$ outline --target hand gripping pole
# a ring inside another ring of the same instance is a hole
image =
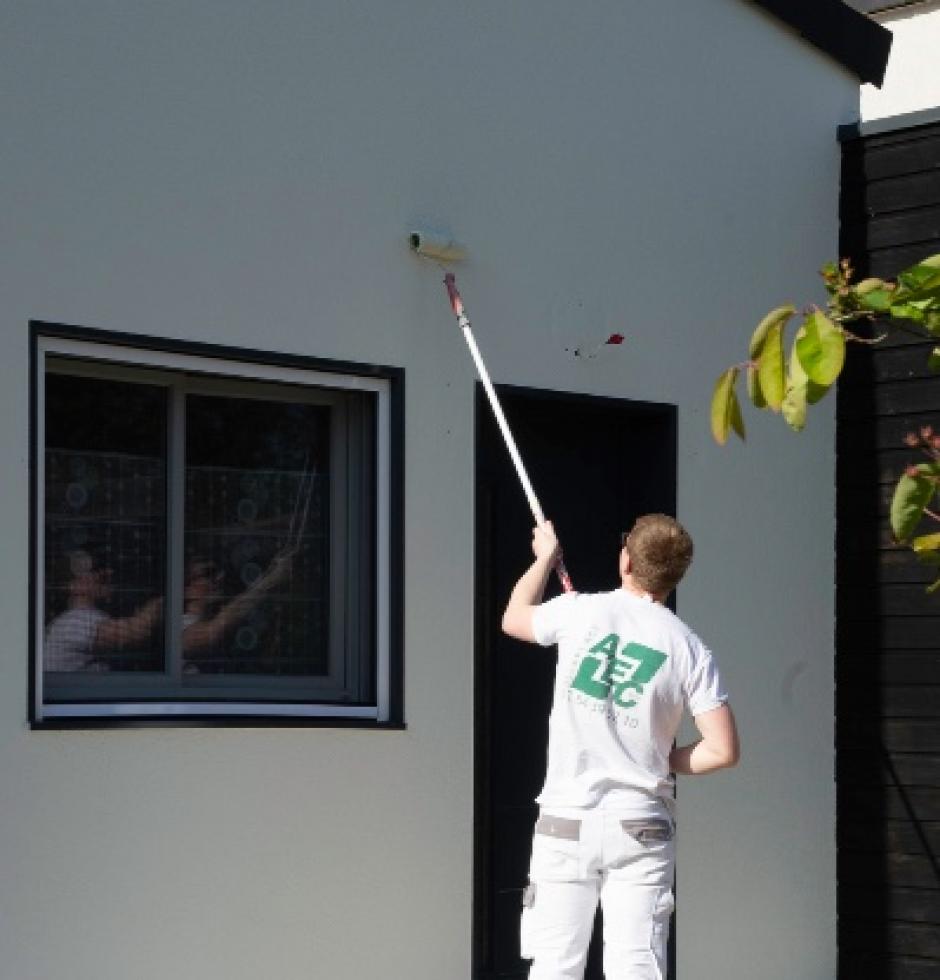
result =
[[[444,282],[452,308],[470,351],[499,428],[521,484],[535,521],[540,526],[545,524],[545,517],[534,491],[493,385],[473,335],[471,325],[466,313],[452,273],[445,273]],[[572,582],[562,559],[558,558],[555,565],[555,570],[564,591],[569,592],[574,590]]]

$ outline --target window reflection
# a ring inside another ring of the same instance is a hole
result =
[[[85,699],[180,700],[228,700],[249,695],[263,701],[307,699],[340,704],[374,703],[376,679],[376,399],[373,393],[189,376],[185,374],[74,364],[63,358],[45,376],[42,671],[45,703],[80,702]]]
[[[61,672],[100,671],[149,671],[163,669],[164,545],[166,533],[165,494],[166,395],[160,387],[50,374],[46,378],[45,531],[45,619],[44,670]]]
[[[184,583],[183,640],[186,673],[237,673],[314,675],[328,672],[329,584],[329,436],[330,410],[327,406],[231,397],[192,395],[187,398],[185,539],[187,556]]]

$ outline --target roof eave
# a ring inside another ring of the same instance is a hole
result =
[[[857,76],[861,82],[868,82],[880,87],[883,81],[892,40],[891,32],[868,17],[848,7],[840,0],[749,0],[795,30],[808,42],[827,54]]]

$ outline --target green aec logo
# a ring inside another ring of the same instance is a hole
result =
[[[585,656],[570,687],[592,698],[605,701],[611,698],[614,704],[623,708],[632,708],[639,702],[635,699],[643,694],[645,684],[649,683],[666,661],[666,655],[660,651],[634,642],[628,642],[620,650],[620,639],[617,634],[611,633],[592,647]]]

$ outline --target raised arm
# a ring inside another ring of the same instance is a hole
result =
[[[224,635],[244,618],[274,589],[288,577],[293,556],[292,550],[276,555],[267,570],[250,586],[227,603],[210,619],[193,623],[183,630],[183,650],[189,652],[197,651],[218,642]]]
[[[163,612],[163,597],[158,597],[148,600],[129,617],[103,620],[97,626],[94,644],[96,649],[119,649],[134,644],[140,643],[150,635]]]
[[[734,716],[730,707],[726,704],[695,716],[694,721],[702,737],[694,743],[673,749],[670,755],[670,769],[676,773],[688,775],[703,775],[736,765],[740,758],[739,740]]]
[[[527,642],[536,642],[532,626],[533,610],[540,604],[553,567],[561,552],[560,546],[551,523],[547,521],[544,525],[536,526],[533,531],[532,547],[535,558],[532,564],[522,575],[513,589],[502,618],[502,630],[508,635]]]

